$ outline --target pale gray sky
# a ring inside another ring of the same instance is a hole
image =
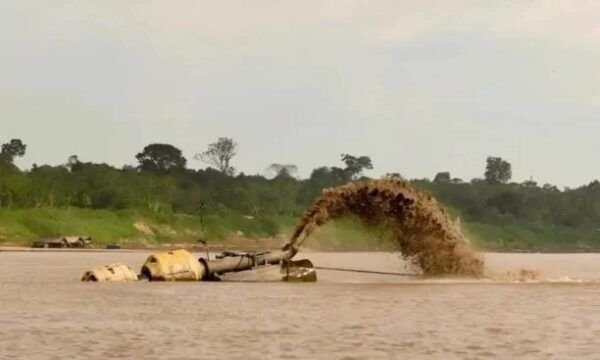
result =
[[[191,157],[219,136],[234,137],[241,147],[233,166],[247,173],[260,173],[273,162],[297,164],[304,177],[316,166],[337,165],[342,152],[372,156],[376,169],[370,175],[398,172],[410,178],[431,176],[444,169],[465,180],[482,175],[486,156],[501,156],[512,162],[515,180],[533,179],[565,186],[582,185],[600,176],[600,1],[346,1],[195,1],[109,1],[15,0],[0,2],[0,142],[19,137],[28,144],[28,155],[18,163],[26,169],[33,163],[63,164],[69,155],[77,154],[83,160],[123,165],[135,163],[134,154],[151,142],[170,142],[183,150],[192,168],[205,167]]]

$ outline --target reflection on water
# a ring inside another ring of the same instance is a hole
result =
[[[521,268],[540,270],[546,279],[562,280],[557,283],[518,284],[486,280],[432,279],[319,271],[319,282],[315,284],[177,283],[95,284],[78,282],[80,277],[88,267],[121,261],[139,269],[147,253],[76,253],[0,253],[0,358],[45,359],[135,358],[188,359],[310,358],[369,359],[421,358],[460,359],[470,358],[597,359],[600,348],[596,340],[600,334],[600,285],[592,281],[600,279],[600,254],[559,255],[519,254],[486,254],[486,260],[493,273],[500,273]],[[364,253],[323,254],[303,254],[319,266],[342,267],[401,272],[413,271],[394,254]]]

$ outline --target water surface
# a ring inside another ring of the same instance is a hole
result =
[[[495,282],[490,280],[435,279],[319,271],[319,282],[315,284],[263,283],[164,283],[96,284],[78,282],[88,267],[123,261],[138,269],[147,257],[147,253],[0,253],[0,359],[105,359],[109,358],[166,359],[478,359],[492,358],[549,359],[600,359],[600,286],[600,254],[485,254],[492,271],[499,273],[524,267],[542,271],[545,281],[530,283]],[[403,272],[414,271],[394,254],[374,253],[303,253],[319,266]]]

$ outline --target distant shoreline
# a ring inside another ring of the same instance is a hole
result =
[[[21,246],[0,246],[0,253],[5,252],[55,253],[140,253],[158,251],[165,251],[175,249],[185,249],[191,252],[199,253],[207,251],[204,247],[191,246],[184,244],[174,244],[166,246],[140,247],[132,248],[111,249],[99,248],[37,248]],[[534,253],[543,254],[588,254],[600,253],[600,249],[534,249],[530,250],[516,249],[499,250],[497,249],[476,249],[479,253],[518,254],[530,254]],[[350,253],[373,252],[379,252],[383,253],[396,252],[391,250],[371,249],[315,249],[307,248],[300,251],[304,253]],[[225,245],[219,246],[218,245],[207,248],[212,253],[228,250],[251,251],[264,251],[271,249],[259,248],[248,249],[248,248]]]

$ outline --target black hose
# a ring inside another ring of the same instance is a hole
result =
[[[375,271],[367,270],[353,269],[349,269],[329,267],[325,267],[315,266],[314,269],[325,270],[347,272],[362,273],[371,274],[386,275],[401,276],[414,277],[421,276],[421,274],[411,273],[403,273],[391,272]]]

